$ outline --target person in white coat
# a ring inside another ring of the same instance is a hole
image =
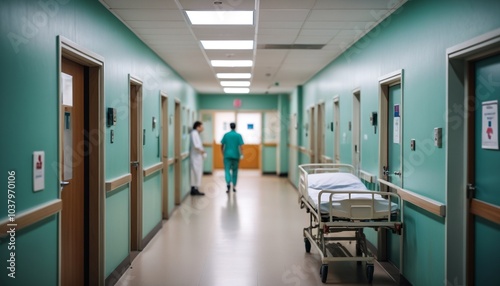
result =
[[[203,160],[206,154],[204,150],[203,145],[200,134],[204,130],[203,125],[200,121],[196,121],[193,125],[193,128],[190,135],[190,169],[191,177],[190,175],[191,187],[191,195],[206,195],[198,190],[201,183],[201,180],[203,172]]]

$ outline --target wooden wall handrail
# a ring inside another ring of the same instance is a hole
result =
[[[114,190],[122,186],[131,182],[131,179],[132,177],[130,173],[128,173],[117,178],[109,181],[106,181],[105,186],[106,184],[106,192],[109,192]]]
[[[187,158],[188,156],[189,158],[189,152],[185,152],[181,154],[181,160],[183,160]]]
[[[213,144],[211,143],[203,143],[203,147],[213,147]]]
[[[500,224],[500,207],[495,205],[484,202],[480,200],[474,199],[471,200],[470,211],[471,213],[477,216],[479,216],[492,222],[498,224]]]
[[[444,217],[446,216],[446,205],[434,200],[402,188],[394,184],[382,179],[378,179],[378,182],[394,190],[401,196],[402,200],[409,202],[427,211],[439,216]]]
[[[154,165],[144,169],[143,172],[143,176],[146,177],[154,173],[163,169],[163,162],[160,162]]]
[[[300,152],[309,156],[312,156],[312,151],[307,149],[308,148],[302,147],[304,146],[299,146],[298,148]]]
[[[262,147],[277,147],[278,145],[278,143],[276,142],[269,142],[261,144],[264,146]]]
[[[167,163],[169,166],[175,163],[175,158],[168,158],[167,161]]]
[[[61,211],[62,207],[62,199],[56,199],[43,204],[36,207],[16,214],[15,219],[12,223],[7,219],[0,221],[0,237],[5,237],[9,234],[7,232],[11,227],[15,227],[16,232],[48,217],[57,213]]]

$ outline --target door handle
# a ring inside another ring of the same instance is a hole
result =
[[[389,171],[387,166],[383,166],[383,174],[384,176],[388,176],[389,175]]]
[[[402,174],[401,171],[395,171],[394,174],[395,175],[399,176],[400,178]]]
[[[131,165],[137,169],[138,168],[140,163],[138,162],[140,161],[131,161]]]
[[[471,184],[467,184],[467,190],[466,194],[468,199],[472,199],[475,195],[476,188],[475,185]]]
[[[64,187],[70,184],[70,182],[68,181],[60,181],[60,190],[63,190]]]

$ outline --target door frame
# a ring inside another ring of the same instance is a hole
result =
[[[316,136],[318,139],[316,142],[316,162],[319,163],[327,163],[325,162],[324,161],[324,156],[326,156],[325,151],[325,131],[326,127],[325,118],[325,103],[324,101],[320,101],[316,106],[317,113],[316,132]]]
[[[168,202],[169,204],[169,186],[168,182],[169,176],[169,160],[168,156],[169,148],[169,124],[168,95],[164,92],[160,91],[160,98],[161,134],[161,159],[163,164],[162,175],[162,219],[168,219],[169,215]]]
[[[352,116],[352,143],[353,141],[352,148],[352,161],[355,168],[356,174],[358,175],[361,168],[361,159],[360,146],[362,141],[361,138],[361,92],[360,88],[357,88],[352,91],[353,98],[353,102],[352,109],[353,107]],[[356,157],[356,152],[358,154]],[[357,157],[357,162],[355,161]]]
[[[341,122],[340,109],[341,111],[340,104],[340,96],[336,95],[333,99],[333,113],[334,135],[333,144],[334,142],[333,151],[333,162],[335,163],[339,163],[341,162],[340,157],[340,145],[341,141],[340,139],[341,135],[340,131],[341,127],[340,120]]]
[[[174,105],[174,166],[174,200],[176,205],[180,205],[182,200],[181,195],[181,188],[182,184],[181,179],[182,178],[181,174],[182,166],[181,167],[182,161],[181,155],[182,145],[182,140],[181,142],[182,136],[182,108],[180,99],[176,98],[174,100],[175,104]]]
[[[309,134],[309,147],[310,159],[310,163],[314,163],[318,162],[316,155],[317,140],[316,139],[316,107],[313,105],[308,108],[308,116],[309,126],[308,130]]]
[[[500,52],[500,28],[484,34],[449,48],[446,51],[446,111],[445,115],[447,131],[443,138],[446,145],[446,200],[447,204],[446,213],[445,233],[446,237],[445,244],[445,277],[447,281],[470,285],[474,278],[468,257],[471,255],[468,245],[468,227],[464,223],[467,219],[470,210],[466,193],[468,173],[468,162],[467,153],[469,149],[468,142],[468,124],[469,120],[468,105],[468,97],[471,91],[470,83],[472,74],[469,66],[472,61]]]
[[[403,161],[403,153],[404,123],[404,70],[400,69],[379,77],[379,107],[378,116],[379,120],[378,124],[379,128],[379,171],[378,178],[384,178],[383,170],[383,166],[387,166],[388,160],[388,149],[389,143],[387,126],[389,121],[389,87],[394,85],[401,84],[401,98],[399,111],[401,115],[400,126],[400,149],[401,183],[401,187],[403,187],[404,180]],[[377,256],[379,261],[388,261],[387,248],[387,235],[385,231],[378,231]],[[403,251],[401,250],[400,253],[400,258],[399,273],[403,273]],[[403,247],[403,232],[400,236],[401,248]],[[383,188],[382,191],[386,191]]]
[[[93,131],[89,136],[89,143],[92,144],[92,152],[89,156],[89,176],[94,179],[89,180],[89,213],[89,247],[88,251],[89,259],[89,278],[90,285],[104,285],[105,277],[105,242],[104,238],[105,230],[105,178],[104,174],[105,134],[104,97],[104,58],[101,56],[59,35],[57,36],[58,46],[58,91],[59,95],[58,108],[59,112],[58,121],[58,157],[62,158],[62,134],[60,127],[63,121],[60,102],[62,102],[62,92],[63,88],[59,76],[62,71],[62,58],[66,58],[83,65],[89,68],[89,129]],[[58,216],[58,284],[61,285],[61,216]],[[62,168],[59,168],[58,174],[60,182],[62,179]],[[59,198],[61,198],[61,191],[59,191]]]
[[[388,130],[384,127],[388,125],[389,99],[389,87],[394,85],[401,84],[401,101],[399,110],[401,119],[400,122],[400,146],[401,144],[400,153],[400,160],[401,172],[403,173],[403,144],[402,140],[404,137],[404,85],[404,70],[400,69],[380,77],[379,78],[379,127],[379,175],[378,173],[379,178],[384,178],[383,170],[382,166],[387,166],[388,158],[388,147],[389,143],[388,136]],[[404,177],[402,173],[401,178],[401,187],[404,187]]]

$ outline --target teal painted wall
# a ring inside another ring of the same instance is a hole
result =
[[[406,3],[397,11],[331,63],[291,96],[290,113],[301,111],[305,116],[307,108],[322,101],[326,103],[326,120],[333,120],[333,97],[338,95],[340,99],[341,159],[342,163],[351,163],[352,136],[347,123],[352,120],[352,91],[359,87],[361,94],[361,169],[373,174],[378,174],[379,159],[378,152],[379,132],[375,133],[370,125],[369,117],[372,111],[377,111],[379,98],[378,81],[379,77],[404,68],[403,91],[403,135],[402,139],[404,174],[404,188],[438,201],[445,203],[445,148],[439,149],[433,146],[433,128],[441,127],[445,135],[446,65],[445,57],[447,48],[500,27],[500,1],[476,0],[446,1],[413,0]],[[405,235],[403,246],[405,252],[403,274],[414,285],[442,285],[445,280],[445,221],[409,205],[405,209]],[[410,153],[409,146],[410,139],[416,139],[417,150]],[[309,138],[299,134],[300,146],[307,146]],[[333,150],[326,141],[327,156],[333,156]],[[299,162],[305,163],[307,157],[299,154]],[[327,134],[326,140],[333,141],[333,134]],[[374,234],[370,233],[369,238],[376,244]],[[309,119],[302,117],[302,125]],[[303,93],[302,105],[299,97]]]
[[[105,265],[105,273],[106,277],[128,256],[130,247],[130,190],[127,185],[117,189],[107,194],[106,199],[106,221],[105,250],[106,254]]]
[[[8,170],[16,170],[16,211],[20,212],[59,198],[58,165],[58,55],[57,36],[61,36],[104,58],[104,89],[105,107],[117,108],[117,125],[105,130],[105,179],[110,180],[129,173],[129,118],[128,105],[129,74],[143,81],[143,127],[146,133],[143,149],[143,166],[151,166],[161,161],[158,155],[159,127],[153,128],[151,123],[154,116],[159,122],[160,114],[160,90],[168,95],[170,115],[174,113],[174,99],[179,99],[188,110],[198,110],[198,102],[195,90],[190,86],[125,26],[97,1],[72,0],[20,1],[9,0],[0,2],[1,37],[0,42],[3,64],[10,71],[1,77],[3,92],[0,119],[10,124],[2,124],[1,134],[8,134],[9,140],[0,140],[0,148],[9,152],[2,152],[0,173],[6,174]],[[52,220],[42,226],[38,225],[28,228],[19,240],[19,248],[16,254],[20,257],[31,257],[19,263],[17,272],[31,274],[8,285],[22,285],[24,280],[38,281],[45,285],[57,285],[57,260],[58,246],[57,221]],[[105,273],[109,275],[128,254],[129,189],[123,188],[116,191],[106,197]],[[32,151],[45,150],[45,190],[36,193],[32,192]],[[148,181],[144,186],[145,203],[150,201],[161,202],[159,177],[153,182]],[[144,220],[155,218],[144,225],[144,232],[152,227],[148,225],[159,221],[161,213],[157,206],[144,209]],[[169,157],[173,157],[173,125],[182,123],[172,122],[169,131]],[[5,243],[2,239],[0,246],[2,257],[1,267],[5,270]],[[115,142],[111,144],[109,138],[111,128],[115,133]],[[173,194],[170,193],[169,210],[173,210]],[[0,198],[1,206],[6,206],[6,195]],[[0,219],[4,219],[6,214],[1,207]],[[5,276],[1,276],[0,284],[6,285]],[[44,257],[43,263],[32,257]],[[188,142],[184,137],[183,146]],[[174,181],[171,175],[169,184]],[[183,185],[183,189],[188,189],[187,185]],[[50,2],[51,6],[43,5]]]
[[[162,221],[162,201],[158,198],[162,197],[161,191],[162,177],[162,172],[157,172],[152,174],[144,179],[143,192],[143,213],[142,231],[142,235],[144,239],[153,229],[157,225]]]
[[[264,146],[262,149],[262,172],[265,173],[271,173],[275,174],[277,169],[277,159],[276,161],[277,155],[277,147],[271,146]]]

